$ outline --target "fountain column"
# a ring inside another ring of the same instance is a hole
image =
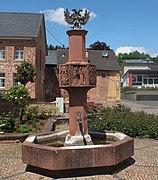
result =
[[[74,29],[67,31],[67,33],[69,37],[69,55],[68,62],[65,64],[60,65],[59,70],[59,77],[60,87],[65,89],[68,91],[69,95],[69,130],[70,134],[67,137],[65,141],[65,146],[78,145],[82,145],[91,144],[92,142],[90,137],[88,133],[87,110],[87,93],[89,89],[95,87],[96,85],[96,73],[95,66],[88,63],[88,59],[86,57],[85,41],[85,37],[87,33],[87,31],[82,29]]]

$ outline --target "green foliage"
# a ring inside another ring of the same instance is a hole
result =
[[[90,44],[89,48],[95,50],[111,50],[109,46],[104,42],[97,41],[92,44]]]
[[[158,89],[158,87],[146,87],[142,86],[142,87],[137,90],[140,91],[157,91]]]
[[[25,114],[27,115],[27,119],[28,119],[32,120],[37,118],[38,116],[39,106],[36,104],[31,104],[27,106],[26,107]]]
[[[19,82],[25,86],[28,82],[34,82],[35,80],[36,71],[34,65],[27,61],[24,61],[23,63],[17,66],[17,68],[16,81]]]
[[[32,128],[36,128],[35,129],[37,128],[36,121],[37,120],[32,120]]]
[[[5,94],[5,99],[9,102],[14,102],[19,103],[17,104],[21,106],[21,104],[23,105],[26,100],[26,99],[28,96],[28,92],[27,88],[22,85],[17,85],[10,87],[10,88]]]
[[[121,92],[124,93],[130,91],[158,91],[158,87],[146,87],[142,86],[141,88],[135,87],[129,88],[131,87],[125,86],[127,87],[121,87]]]
[[[48,105],[42,104],[44,105],[39,105],[39,113],[38,114],[39,118],[44,119],[49,117],[58,115],[59,111],[57,107],[52,105]]]
[[[48,47],[47,45],[47,49],[50,50],[65,49],[65,48],[64,44],[63,46],[57,46],[59,45],[53,46],[51,43]]]
[[[158,62],[158,54],[157,56],[152,58],[154,60],[152,61]]]
[[[13,114],[9,112],[10,113],[7,113],[0,117],[0,131],[5,132],[14,132],[15,128],[15,119]]]
[[[39,118],[41,119],[45,119],[49,117],[58,115],[59,113],[59,112],[58,108],[52,105],[38,104],[31,104],[27,106],[26,105],[26,110],[25,112],[27,116],[27,118],[32,120],[35,119]]]
[[[151,59],[152,59],[149,54],[141,53],[137,51],[133,51],[135,52],[130,52],[129,54],[127,53],[119,53],[117,57],[117,59],[120,65],[122,65],[122,64],[124,60],[137,59],[148,59],[146,58]]]
[[[99,116],[99,118],[94,120],[90,120],[89,123],[89,129],[92,130],[105,130],[120,131],[132,137],[144,137],[158,139],[158,115],[150,114],[148,114],[142,111],[138,112],[133,112],[128,108],[124,106],[120,105],[116,107],[111,107],[101,108],[97,109],[96,114],[96,116]]]
[[[20,132],[24,133],[28,133],[30,131],[29,126],[28,124],[23,124],[21,127]]]
[[[121,87],[121,92],[124,93],[128,91],[138,91],[138,88],[136,87],[132,87],[132,88],[128,86],[124,87]]]
[[[19,108],[19,112],[20,120],[22,119],[22,116],[25,110],[26,101],[28,96],[28,89],[23,85],[18,85],[14,86],[10,87],[10,88],[5,94],[5,99],[9,102],[13,102],[17,103]]]

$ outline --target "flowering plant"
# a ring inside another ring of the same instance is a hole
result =
[[[26,103],[27,98],[29,93],[27,88],[23,85],[14,85],[16,86],[12,86],[5,94],[5,99],[9,102],[14,102],[18,104],[19,110],[20,119],[22,119],[22,116],[25,109]]]

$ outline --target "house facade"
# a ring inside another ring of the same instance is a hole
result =
[[[134,87],[139,87],[137,88],[146,87],[158,87],[158,63],[152,62],[154,61],[147,59],[143,59],[145,60],[125,60],[121,68],[122,72],[122,79],[123,87],[127,87],[127,86],[131,88]]]
[[[89,63],[96,66],[97,74],[97,82],[96,87],[88,91],[87,98],[89,102],[94,102],[94,104],[99,105],[108,106],[115,105],[120,103],[120,68],[115,55],[113,51],[111,50],[101,51],[103,50],[87,50],[86,55],[88,59]],[[46,101],[54,101],[56,97],[60,97],[60,96],[64,97],[65,102],[69,102],[69,97],[67,91],[63,89],[59,90],[58,75],[58,68],[60,64],[63,64],[67,62],[68,58],[68,50],[62,49],[60,49],[56,51],[48,51],[48,55],[46,58],[46,66],[45,73],[46,78],[51,76],[51,80],[49,77],[49,82],[46,80],[45,86],[47,90],[46,91],[45,98],[46,96]],[[53,77],[52,78],[52,73],[57,75]]]
[[[44,100],[44,78],[45,58],[47,54],[46,43],[46,38],[44,18],[44,14],[34,13],[9,13],[5,12],[5,13],[0,12],[0,20],[1,18],[0,27],[0,90],[8,90],[11,86],[16,84],[15,79],[16,71],[16,67],[24,61],[26,60],[35,65],[36,71],[36,79],[34,83],[28,83],[27,86],[31,98],[39,100],[39,101]]]

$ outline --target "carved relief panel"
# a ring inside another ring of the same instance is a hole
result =
[[[64,86],[69,85],[69,67],[66,65],[60,65],[59,70],[59,82],[60,86]]]
[[[86,66],[84,65],[74,65],[76,66],[72,65],[71,66],[72,72],[71,70],[72,74],[72,77],[71,75],[72,80],[72,82],[71,80],[73,86],[76,85],[87,85],[87,81]]]
[[[95,66],[87,64],[88,65],[74,64],[63,64],[65,65],[60,65],[59,70],[59,82],[61,87],[82,87],[93,86],[93,88],[96,84],[96,75]]]

